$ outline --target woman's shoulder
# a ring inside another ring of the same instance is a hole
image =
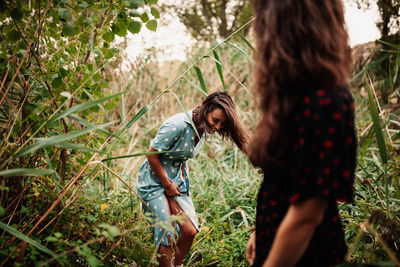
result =
[[[306,92],[303,96],[299,99],[298,108],[302,109],[332,110],[350,110],[354,108],[353,99],[348,89],[335,90],[331,89],[317,89],[319,90],[314,90]]]
[[[184,113],[178,113],[168,118],[163,124],[164,127],[168,127],[167,126],[176,128],[177,129],[182,129],[186,127],[186,114]]]

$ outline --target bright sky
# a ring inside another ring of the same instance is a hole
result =
[[[171,60],[185,60],[186,56],[186,52],[195,42],[186,32],[183,24],[179,22],[178,18],[165,13],[162,13],[160,19],[162,25],[162,20],[169,22],[165,25],[159,26],[156,32],[151,32],[143,25],[141,32],[135,35],[128,33],[127,42],[126,57],[133,61],[137,57],[142,55],[146,49],[154,48],[158,50],[156,58],[160,62]],[[358,9],[345,1],[345,17],[348,29],[351,46],[375,40],[381,36],[375,24],[379,17],[375,3],[371,4],[371,9],[364,11]]]

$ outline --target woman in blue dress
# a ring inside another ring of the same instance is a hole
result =
[[[202,105],[189,112],[176,114],[165,121],[150,144],[149,152],[162,152],[148,155],[147,159],[140,169],[137,182],[137,192],[145,202],[144,209],[151,212],[157,216],[157,222],[153,229],[153,235],[159,254],[158,261],[160,266],[180,266],[190,249],[194,239],[199,230],[199,226],[194,207],[189,192],[189,180],[187,160],[196,154],[204,142],[206,136],[217,132],[224,138],[230,138],[245,154],[248,135],[238,118],[233,100],[225,90],[211,94],[203,100]],[[178,221],[179,231],[179,238],[176,240],[169,216],[176,215],[181,216],[183,220]],[[172,255],[175,251],[174,261]]]

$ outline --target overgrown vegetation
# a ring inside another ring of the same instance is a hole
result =
[[[166,118],[181,110],[194,108],[208,92],[225,89],[233,96],[244,124],[251,132],[259,117],[250,89],[252,47],[239,32],[224,42],[209,49],[195,48],[187,62],[166,62],[162,67],[151,57],[131,62],[128,70],[120,68],[118,51],[110,46],[114,35],[124,36],[127,31],[138,32],[137,24],[145,23],[150,29],[158,14],[154,1],[137,1],[87,1],[76,6],[67,1],[32,1],[32,5],[10,2],[1,12],[0,60],[1,86],[0,124],[2,136],[0,150],[0,226],[1,230],[0,253],[1,265],[34,265],[147,266],[155,263],[156,253],[150,230],[151,225],[158,222],[146,219],[140,207],[141,203],[134,191],[137,173],[151,139]],[[381,44],[380,52],[384,57],[368,63],[360,74],[355,72],[352,91],[356,101],[357,117],[356,125],[359,138],[358,163],[355,188],[355,204],[339,206],[346,229],[346,238],[350,248],[348,259],[351,263],[399,264],[400,229],[399,154],[399,85],[400,45]],[[262,176],[233,145],[214,136],[195,159],[189,161],[191,172],[191,192],[201,226],[201,230],[185,262],[185,266],[248,266],[245,257],[245,246],[255,215],[255,199]],[[93,23],[85,24],[90,18]]]

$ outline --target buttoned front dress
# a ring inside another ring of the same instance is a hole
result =
[[[169,180],[177,185],[181,194],[177,196],[173,197],[194,225],[197,231],[199,231],[199,226],[193,203],[190,197],[189,190],[189,177],[188,173],[187,160],[192,157],[197,153],[204,142],[204,137],[200,139],[199,143],[195,145],[195,132],[193,126],[191,125],[192,111],[189,111],[187,115],[183,113],[176,114],[165,121],[150,144],[156,151],[164,152],[158,155],[163,168]],[[137,181],[137,192],[141,198],[145,201],[152,211],[157,217],[153,226],[153,230],[154,240],[157,247],[161,244],[167,246],[169,246],[168,233],[175,242],[175,238],[171,226],[168,202],[162,184],[151,168],[149,162],[146,160],[140,169]],[[149,211],[147,206],[143,205],[144,211]],[[184,170],[184,178],[182,174],[182,166]]]

